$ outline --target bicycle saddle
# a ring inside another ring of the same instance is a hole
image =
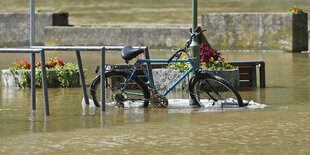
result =
[[[140,54],[144,52],[144,50],[139,48],[134,48],[131,46],[126,46],[122,49],[121,53],[122,57],[125,61],[127,63],[134,58]]]

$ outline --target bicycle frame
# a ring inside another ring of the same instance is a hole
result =
[[[168,59],[138,59],[130,76],[126,82],[122,90],[122,93],[124,93],[130,81],[134,75],[139,65],[141,65],[143,72],[147,77],[151,85],[151,86],[155,92],[156,93],[158,93],[158,91],[152,79],[145,68],[140,64],[147,63],[157,63],[168,62]],[[171,86],[162,94],[165,96],[177,85],[178,85],[180,81],[181,81],[191,72],[197,69],[197,68],[192,59],[174,59],[170,62],[188,62],[190,63],[192,67],[186,72]],[[141,96],[143,96],[143,94],[134,93],[126,92],[126,94]],[[148,99],[136,99],[139,100],[150,100]],[[130,99],[133,100],[137,100],[135,99]]]

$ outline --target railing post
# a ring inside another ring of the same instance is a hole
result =
[[[35,110],[36,108],[36,94],[35,77],[35,53],[31,53],[30,59],[31,61],[31,96],[32,110]],[[34,46],[35,44],[35,0],[30,0],[30,46]]]
[[[103,47],[100,51],[100,59],[101,65],[100,63],[101,67],[100,69],[101,75],[100,81],[101,83],[101,110],[104,111],[105,111],[105,80],[106,82],[105,75],[105,47]]]
[[[84,95],[84,99],[86,104],[89,105],[89,101],[86,85],[85,78],[83,68],[81,57],[80,52],[79,50],[76,50],[76,55],[79,69],[80,77],[82,85],[82,87]]]
[[[45,52],[43,48],[40,53],[41,57],[41,65],[42,81],[43,95],[44,99],[45,111],[45,116],[49,116],[50,115],[49,110],[48,94],[47,85],[47,81],[45,61]]]
[[[150,62],[149,62],[147,62],[147,65],[148,73],[152,81],[155,81],[153,80],[152,67]],[[145,59],[150,59],[149,50],[148,52],[148,47],[146,47],[144,51],[145,57]]]
[[[35,75],[35,53],[31,53],[30,55],[31,65],[31,104],[32,110],[36,110],[36,87],[35,80],[36,82]]]

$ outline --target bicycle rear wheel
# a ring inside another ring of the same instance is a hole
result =
[[[147,107],[149,103],[150,95],[150,94],[147,87],[141,79],[134,75],[127,86],[126,89],[123,90],[125,84],[131,75],[127,73],[122,71],[112,71],[110,72],[105,73],[106,82],[105,91],[105,103],[113,105],[122,106],[125,104],[133,103],[134,102],[138,104],[143,104],[144,107]],[[100,97],[100,75],[94,79],[90,89],[90,93],[93,99],[95,105],[99,107],[100,105],[99,101]]]
[[[229,108],[238,107],[244,107],[243,102],[241,97],[238,91],[228,82],[222,78],[217,76],[215,76],[208,74],[201,74],[192,78],[189,88],[190,95],[191,97],[197,105],[201,106],[212,105],[219,105],[222,107],[231,107]]]

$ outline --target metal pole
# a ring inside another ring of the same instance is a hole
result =
[[[101,70],[100,69],[101,75],[100,81],[101,83],[101,110],[104,111],[105,111],[105,48],[103,47],[100,51]]]
[[[153,80],[152,67],[150,62],[147,62],[147,67],[149,76],[150,76],[152,81],[155,81]],[[145,59],[150,59],[149,50],[148,52],[148,47],[146,47],[144,51],[145,57]]]
[[[35,110],[36,108],[36,94],[35,77],[35,53],[31,53],[30,60],[31,58],[31,98],[32,110]],[[30,0],[30,46],[34,46],[35,44],[35,0]]]
[[[193,58],[194,63],[199,67],[200,65],[200,48],[199,44],[197,40],[199,38],[195,37],[194,37],[192,42],[190,46],[190,53]],[[197,6],[198,0],[192,0],[192,32],[196,29],[197,25],[197,13],[198,11]],[[189,96],[189,104],[192,105],[194,104],[194,102],[190,95]],[[193,76],[194,74],[192,71],[189,76],[190,80]]]
[[[35,53],[31,53],[30,55],[31,65],[31,96],[32,110],[36,110],[36,89],[35,80],[36,82],[35,75]]]
[[[82,82],[82,87],[84,95],[84,99],[86,104],[89,105],[89,101],[86,85],[85,78],[83,68],[82,62],[81,58],[80,51],[76,50],[76,55],[78,63],[79,70],[81,82]]]
[[[30,0],[30,46],[34,46],[35,44],[35,0]]]
[[[49,110],[48,94],[47,87],[47,78],[46,74],[45,61],[45,51],[42,49],[41,53],[40,51],[41,59],[41,65],[42,81],[43,95],[44,99],[45,109],[45,116],[49,116],[50,115]]]
[[[197,9],[198,11],[197,6],[197,1],[199,0],[192,0],[192,29],[194,30],[197,26]]]
[[[190,46],[191,55],[194,59],[194,61],[197,67],[198,66],[200,65],[200,47],[198,41],[198,37],[194,37],[192,42]],[[194,31],[196,29],[197,25],[197,14],[198,10],[197,7],[197,1],[199,0],[192,0],[192,31]]]

